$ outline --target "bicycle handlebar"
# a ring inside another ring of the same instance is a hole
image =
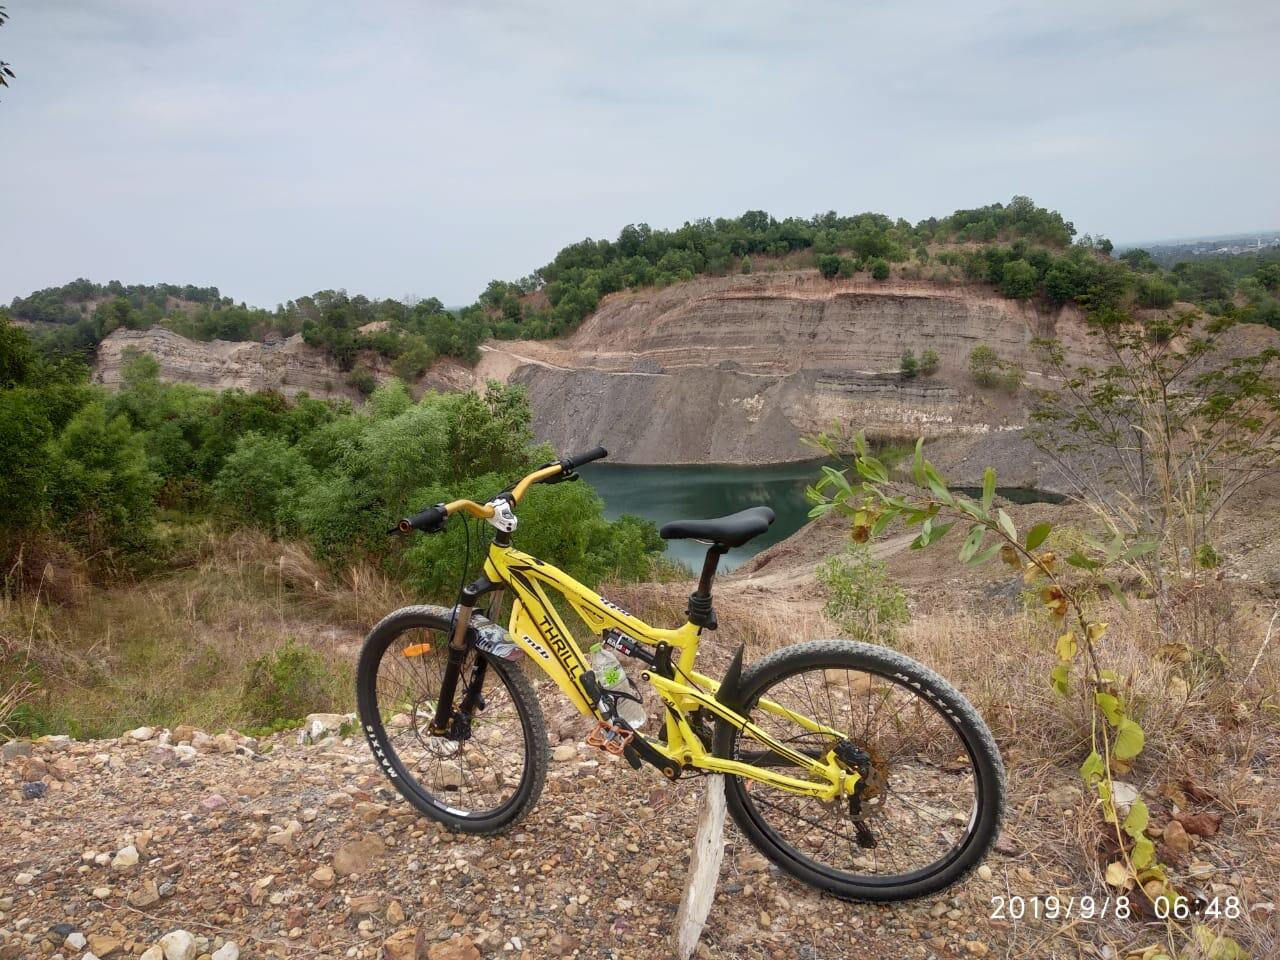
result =
[[[392,532],[408,533],[417,530],[428,533],[440,532],[448,516],[459,510],[464,510],[472,516],[485,519],[493,516],[494,512],[491,506],[478,504],[470,500],[463,499],[447,503],[438,503],[412,516],[400,519]],[[578,467],[607,457],[608,453],[604,447],[598,446],[585,452],[548,463],[524,477],[505,494],[513,504],[518,503],[533,484],[552,480],[557,477],[569,478]]]

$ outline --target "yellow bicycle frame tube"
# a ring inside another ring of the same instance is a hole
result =
[[[791,749],[713,697],[719,682],[694,671],[700,628],[689,622],[674,630],[651,626],[553,566],[509,546],[492,543],[483,570],[489,581],[505,583],[514,593],[509,628],[511,639],[548,675],[582,714],[596,717],[580,680],[591,667],[546,593],[548,587],[560,595],[595,634],[612,627],[649,646],[665,643],[678,652],[677,672],[697,686],[645,672],[644,678],[655,687],[667,707],[666,744],[646,738],[647,745],[673,762],[673,769],[684,766],[749,778],[789,792],[830,800],[852,793],[859,776],[838,763],[831,752],[820,761]],[[747,763],[716,757],[707,751],[685,718],[686,712],[701,708],[740,729],[744,734],[813,779],[806,780]],[[796,723],[813,732],[843,738],[839,732],[762,698],[758,708]]]

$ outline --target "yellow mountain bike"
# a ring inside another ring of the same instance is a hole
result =
[[[607,455],[600,448],[544,465],[482,505],[466,499],[433,506],[397,524],[399,531],[437,532],[458,511],[486,521],[496,529],[479,578],[461,590],[456,607],[410,606],[388,615],[367,635],[357,676],[359,715],[372,752],[398,791],[421,812],[456,831],[489,835],[509,828],[530,810],[541,793],[549,761],[544,717],[523,661],[535,663],[579,711],[597,722],[587,742],[624,757],[635,769],[648,762],[670,780],[703,773],[725,774],[728,809],[744,833],[765,856],[800,880],[848,899],[897,900],[932,893],[954,882],[978,864],[997,836],[1004,803],[1004,773],[995,742],[970,704],[935,672],[889,649],[850,641],[824,640],[782,647],[744,671],[740,646],[720,681],[696,671],[699,639],[717,626],[711,587],[721,555],[766,531],[774,517],[769,507],[756,507],[719,519],[668,523],[660,532],[665,539],[696,539],[710,544],[696,590],[689,597],[686,623],[675,629],[654,628],[554,567],[512,547],[517,507],[530,485],[576,479],[576,468]],[[620,700],[631,695],[603,686],[549,598],[555,591],[604,644],[631,660],[666,708],[655,736],[632,728],[619,713]],[[476,610],[483,598],[494,612],[504,589],[513,594],[506,629]]]

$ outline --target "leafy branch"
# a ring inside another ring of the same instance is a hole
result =
[[[990,467],[984,472],[981,496],[977,499],[954,493],[923,452],[923,437],[915,445],[909,479],[892,476],[885,464],[871,454],[861,433],[852,438],[854,455],[849,459],[849,439],[837,424],[835,435],[821,434],[810,444],[849,465],[844,470],[825,465],[822,477],[807,492],[812,503],[811,517],[835,510],[851,519],[853,540],[863,543],[882,534],[896,521],[919,530],[910,547],[918,550],[939,542],[958,525],[964,533],[957,559],[966,565],[981,565],[997,558],[1022,574],[1025,584],[1037,586],[1040,601],[1062,630],[1054,645],[1056,661],[1049,675],[1050,686],[1065,697],[1071,690],[1073,672],[1079,669],[1088,695],[1091,723],[1091,751],[1080,767],[1080,776],[1096,792],[1106,822],[1113,828],[1120,858],[1106,867],[1105,881],[1118,888],[1138,887],[1153,905],[1160,899],[1181,896],[1170,886],[1166,868],[1157,860],[1154,842],[1146,833],[1150,811],[1140,796],[1134,798],[1122,820],[1116,806],[1115,775],[1127,772],[1145,746],[1145,731],[1128,709],[1116,672],[1103,666],[1098,648],[1108,624],[1091,619],[1085,599],[1104,586],[1123,604],[1126,600],[1112,574],[1156,548],[1154,540],[1125,541],[1118,533],[1108,545],[1089,538],[1063,559],[1044,546],[1054,526],[1048,521],[1035,524],[1021,536],[1008,512],[995,505],[996,473]]]

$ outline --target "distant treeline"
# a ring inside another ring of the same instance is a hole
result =
[[[474,304],[451,312],[435,297],[409,304],[326,290],[266,310],[236,303],[213,287],[98,284],[83,279],[12,301],[13,318],[53,326],[38,333],[47,354],[90,354],[104,337],[117,328],[144,329],[160,325],[195,339],[255,340],[301,333],[307,342],[327,351],[349,374],[349,383],[365,392],[373,390],[374,378],[357,362],[361,350],[372,350],[389,360],[398,376],[411,381],[441,355],[475,363],[484,338],[549,338],[568,332],[596,309],[604,295],[631,288],[667,286],[699,276],[816,267],[824,277],[902,278],[990,284],[1004,296],[1057,304],[1075,303],[1090,311],[1125,307],[1166,308],[1181,299],[1213,313],[1280,327],[1280,250],[1235,257],[1196,258],[1164,268],[1143,249],[1128,250],[1116,259],[1109,239],[1085,235],[1077,240],[1074,224],[1024,197],[998,203],[916,223],[872,213],[777,219],[762,211],[749,211],[738,218],[694,221],[674,230],[654,229],[645,224],[624,226],[615,241],[587,239],[563,248],[550,264],[517,281],[492,281]]]

